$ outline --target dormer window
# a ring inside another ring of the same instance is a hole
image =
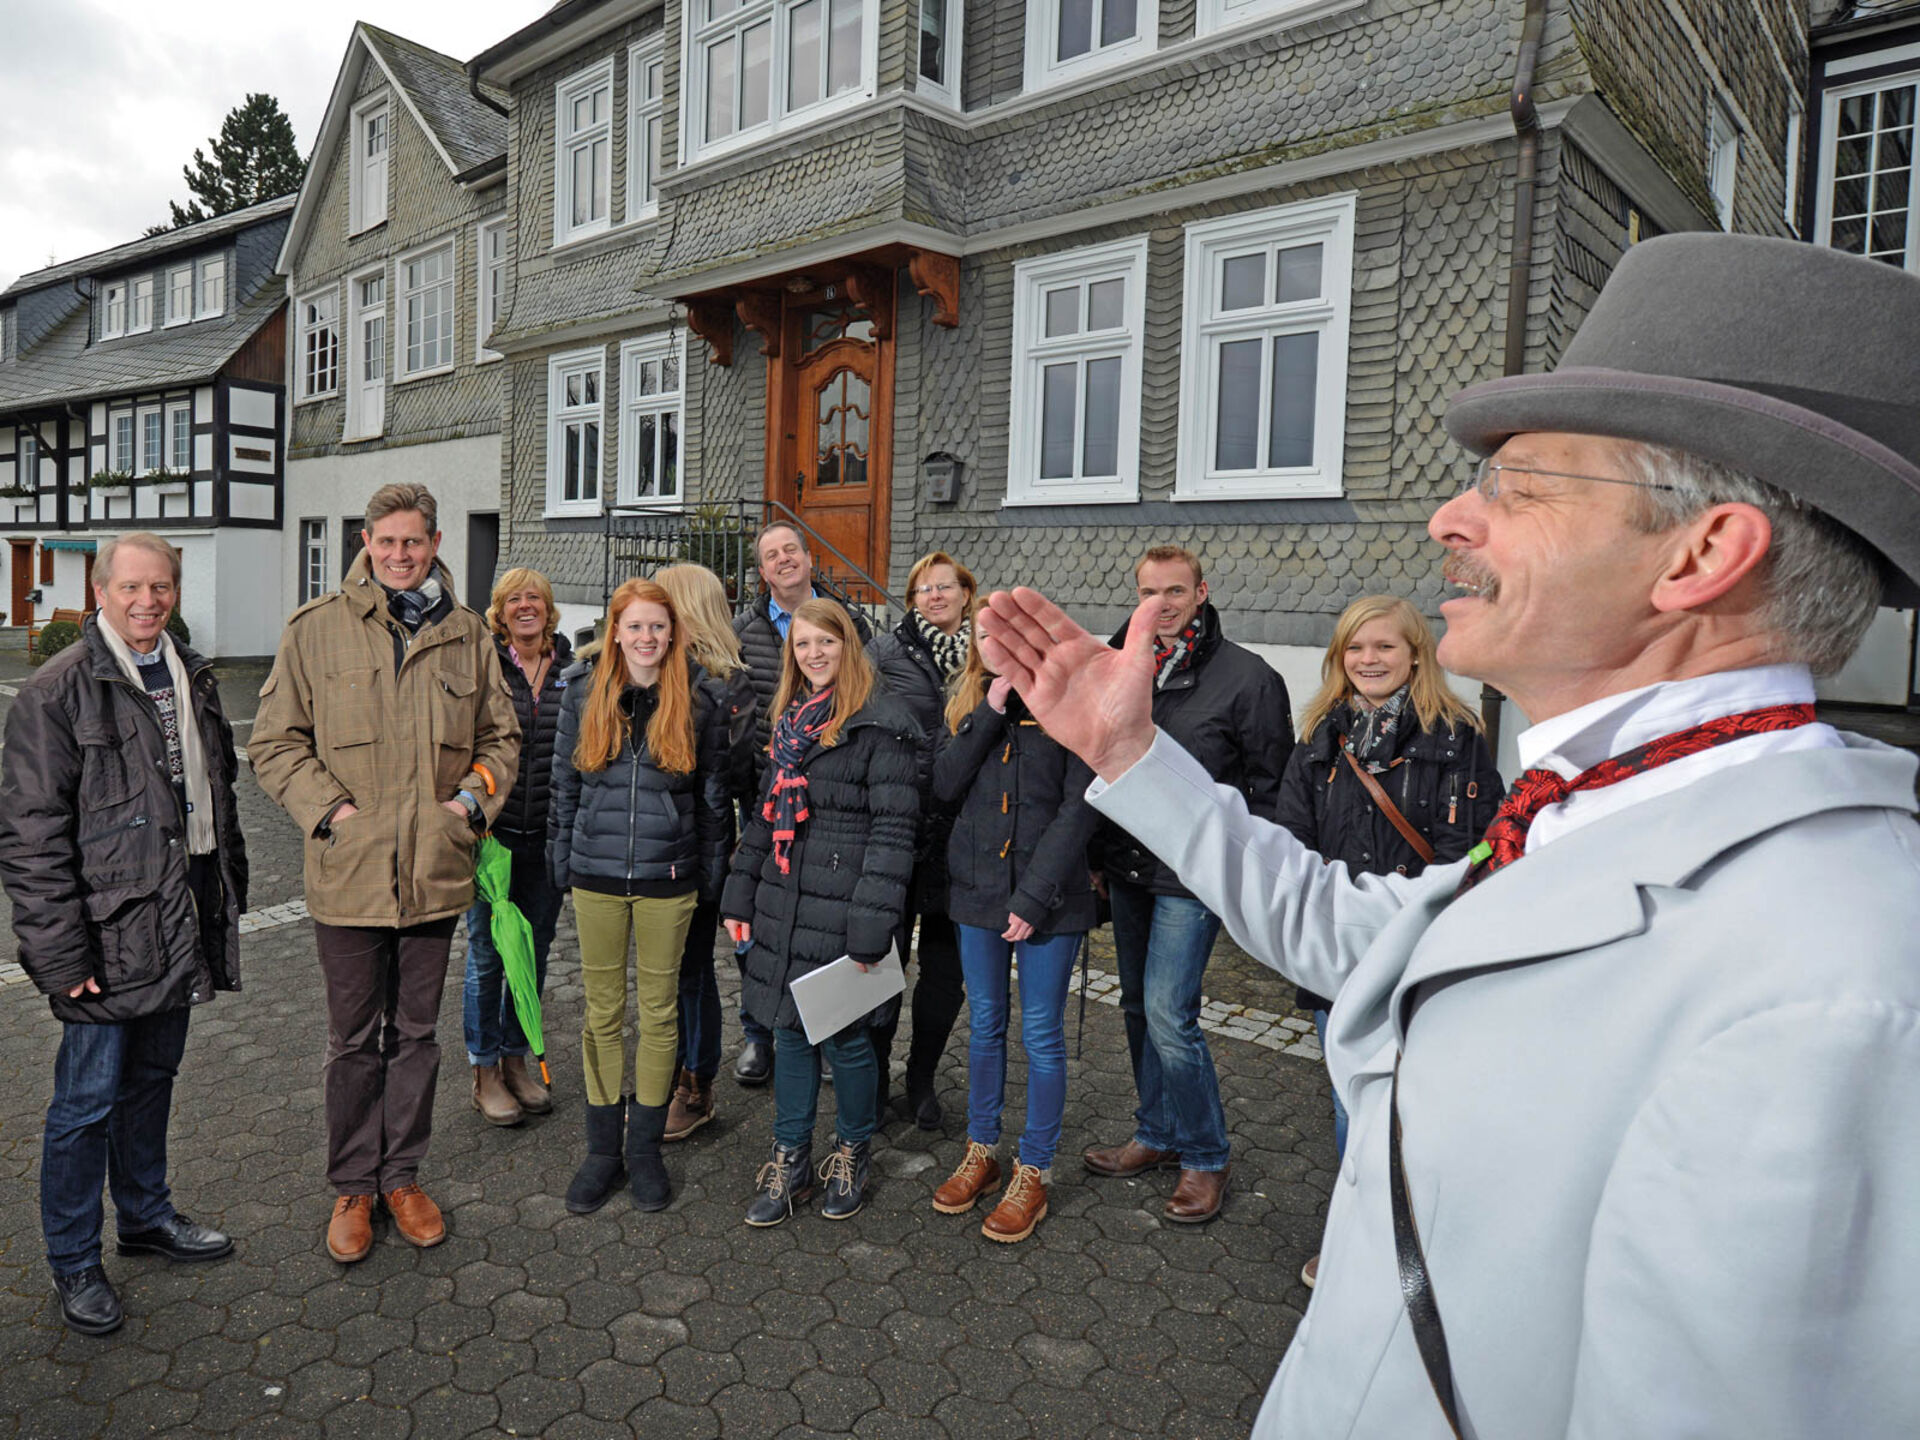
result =
[[[99,338],[103,340],[118,337],[126,332],[127,316],[128,288],[125,281],[109,283],[104,290],[103,311]]]
[[[224,313],[226,290],[226,268],[224,256],[210,256],[199,262],[199,290],[198,319],[216,317]]]
[[[193,320],[194,284],[194,267],[190,264],[170,269],[167,273],[166,312],[166,322],[168,326],[189,323]]]
[[[132,281],[128,331],[137,333],[151,330],[153,323],[154,283],[152,277],[141,277]]]
[[[391,138],[391,108],[388,95],[382,94],[362,101],[353,108],[351,121],[352,149],[349,182],[349,234],[357,233],[384,223],[388,213],[388,161]]]

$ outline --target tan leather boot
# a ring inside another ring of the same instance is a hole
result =
[[[489,1123],[499,1126],[511,1126],[519,1124],[523,1118],[522,1107],[503,1083],[500,1066],[473,1066],[473,1105]]]
[[[670,1102],[663,1140],[669,1142],[683,1139],[713,1119],[715,1106],[712,1085],[687,1071],[681,1070]]]
[[[1014,1173],[1000,1202],[983,1223],[982,1234],[988,1239],[1004,1243],[1013,1243],[1026,1239],[1048,1211],[1048,1189],[1038,1168],[1016,1163]]]
[[[500,1077],[507,1091],[525,1114],[547,1114],[553,1109],[549,1090],[525,1056],[502,1055],[499,1065]]]
[[[341,1263],[353,1263],[365,1258],[372,1246],[372,1216],[375,1196],[356,1194],[337,1197],[326,1234],[327,1249],[332,1258]]]
[[[446,1239],[446,1233],[442,1212],[417,1184],[409,1184],[385,1193],[383,1197],[397,1230],[409,1243],[422,1248],[433,1247]]]
[[[971,1210],[980,1198],[997,1190],[1001,1179],[1001,1170],[990,1146],[969,1139],[965,1154],[953,1174],[935,1191],[932,1202],[936,1211],[947,1214],[960,1214]]]

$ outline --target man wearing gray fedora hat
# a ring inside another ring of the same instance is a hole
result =
[[[1914,820],[1915,759],[1815,721],[1813,678],[1846,662],[1884,598],[1912,604],[1920,579],[1920,280],[1887,266],[1791,242],[1693,234],[1648,241],[1627,253],[1556,372],[1486,381],[1454,397],[1446,426],[1480,460],[1428,527],[1447,552],[1442,663],[1503,690],[1534,723],[1517,740],[1525,767],[1479,848],[1414,879],[1349,875],[1258,818],[1151,725],[1148,617],[1113,652],[1032,590],[993,595],[981,620],[982,652],[1054,735],[1093,765],[1095,807],[1148,842],[1248,950],[1298,983],[1335,996],[1327,1059],[1352,1120],[1311,1302],[1254,1426],[1258,1437],[1907,1436],[1920,1416],[1920,963],[1920,827]]]

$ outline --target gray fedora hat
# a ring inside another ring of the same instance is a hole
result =
[[[1644,241],[1625,254],[1554,372],[1506,377],[1469,386],[1453,398],[1444,421],[1450,434],[1469,449],[1484,456],[1519,432],[1562,432],[1604,435],[1670,446],[1761,478],[1830,515],[1876,549],[1887,563],[1888,604],[1920,601],[1920,278],[1883,263],[1789,240],[1715,234],[1679,234]]]

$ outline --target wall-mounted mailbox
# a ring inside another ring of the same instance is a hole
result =
[[[926,501],[931,504],[953,503],[957,498],[963,464],[957,457],[945,452],[933,452],[922,461]]]

